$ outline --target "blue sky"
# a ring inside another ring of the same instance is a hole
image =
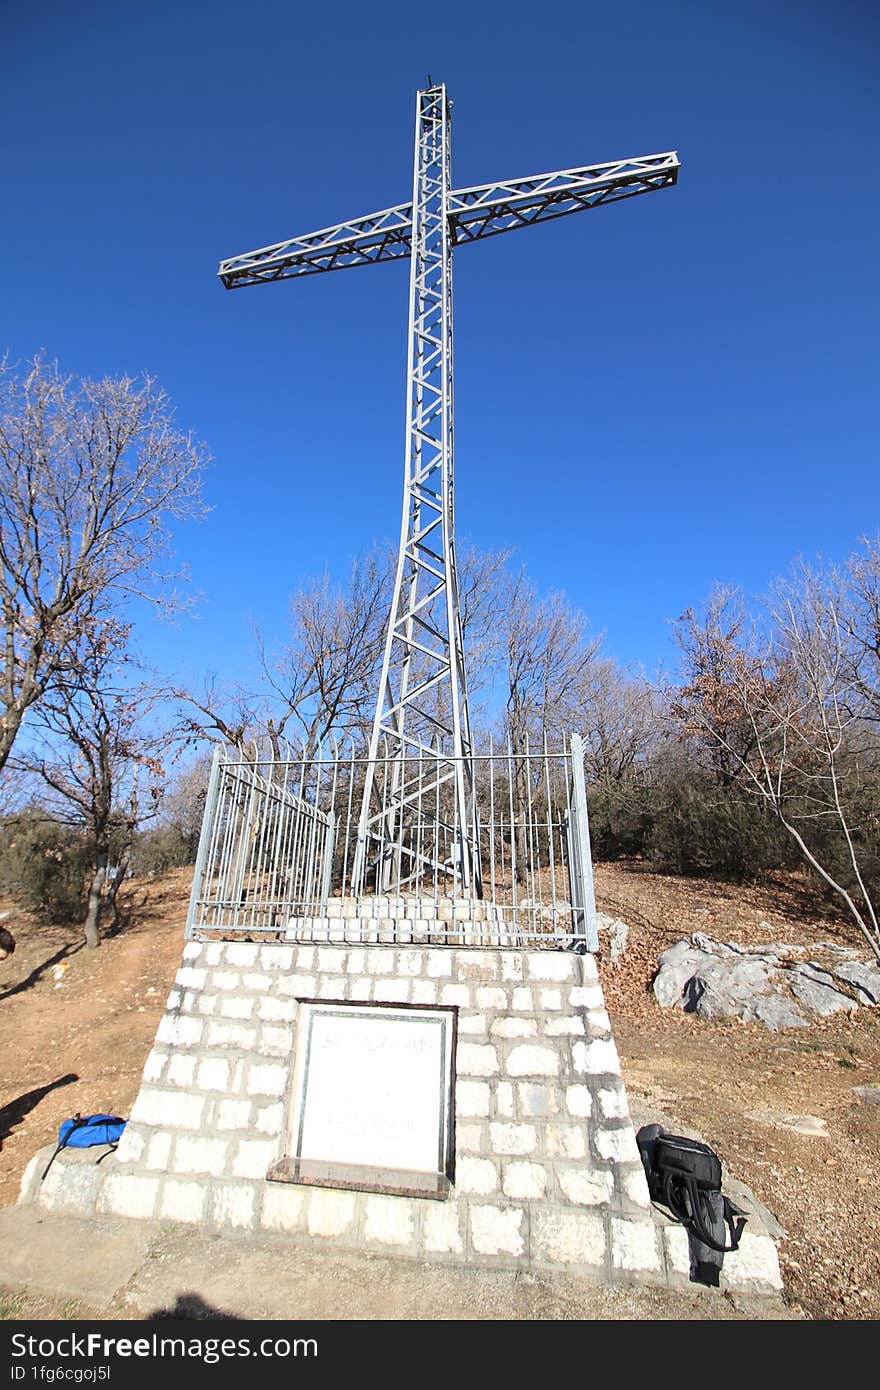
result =
[[[513,546],[541,586],[562,588],[607,635],[608,652],[650,668],[673,659],[668,622],[721,579],[758,592],[798,554],[839,559],[878,524],[876,85],[879,19],[869,0],[589,5],[472,3],[305,6],[268,0],[251,11],[236,3],[45,2],[2,7],[0,74],[5,137],[0,258],[0,349],[21,361],[42,348],[76,375],[153,372],[174,399],[179,423],[208,441],[216,461],[206,479],[209,518],[180,530],[175,544],[203,598],[198,619],[142,630],[145,655],[183,680],[247,678],[254,662],[250,620],[278,635],[292,588],[325,568],[344,575],[354,553],[398,532],[403,459],[406,262],[228,293],[215,280],[218,259],[409,198],[414,93],[429,72],[447,83],[454,105],[453,181],[459,185],[677,148],[683,165],[678,188],[465,248],[456,254],[457,513],[460,536],[486,547]]]

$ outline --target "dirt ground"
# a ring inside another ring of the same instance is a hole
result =
[[[792,1310],[814,1318],[880,1318],[880,1106],[859,1104],[851,1088],[880,1078],[880,1009],[866,1009],[800,1029],[771,1034],[760,1025],[712,1022],[658,1008],[649,989],[658,950],[697,929],[728,940],[859,943],[845,923],[830,917],[804,879],[779,875],[751,887],[671,878],[630,865],[598,865],[596,875],[598,908],[628,922],[631,943],[618,966],[601,961],[603,981],[633,1108],[658,1108],[672,1123],[698,1130],[774,1215],[785,1231],[779,1254]],[[79,946],[75,933],[45,926],[15,911],[7,921],[19,942],[15,955],[0,963],[0,1206],[15,1203],[22,1170],[36,1149],[54,1139],[60,1122],[75,1111],[129,1113],[180,956],[190,873],[183,869],[154,882],[134,882],[127,889],[130,926],[93,953]],[[814,1115],[827,1123],[827,1137],[813,1137],[778,1127],[779,1112]]]

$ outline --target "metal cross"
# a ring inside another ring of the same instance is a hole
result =
[[[407,383],[407,434],[402,525],[396,576],[363,791],[353,883],[363,888],[368,870],[374,868],[376,892],[419,883],[424,875],[441,873],[475,897],[481,897],[479,838],[454,541],[452,247],[676,184],[680,164],[675,152],[588,166],[456,190],[451,188],[450,105],[444,83],[417,92],[412,201],[223,261],[218,274],[227,289],[409,257],[410,280]],[[431,827],[421,823],[426,805],[435,806]]]

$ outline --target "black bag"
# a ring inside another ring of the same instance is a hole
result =
[[[709,1146],[682,1136],[670,1135],[657,1124],[642,1127],[636,1136],[652,1200],[665,1207],[688,1231],[691,1252],[692,1276],[697,1281],[717,1286],[724,1255],[738,1249],[746,1218],[745,1214],[721,1192],[721,1162]],[[725,1225],[729,1231],[730,1243],[726,1244]]]

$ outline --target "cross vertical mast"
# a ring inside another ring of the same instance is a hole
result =
[[[452,252],[448,206],[451,183],[450,110],[445,85],[438,84],[418,93],[416,107],[409,308],[406,459],[400,546],[376,710],[371,735],[354,870],[354,884],[362,887],[368,868],[375,863],[376,891],[416,881],[424,874],[447,873],[477,895],[481,892],[470,728],[455,558],[453,405]],[[424,806],[433,794],[439,822],[422,844],[421,828],[412,823],[411,806]]]

